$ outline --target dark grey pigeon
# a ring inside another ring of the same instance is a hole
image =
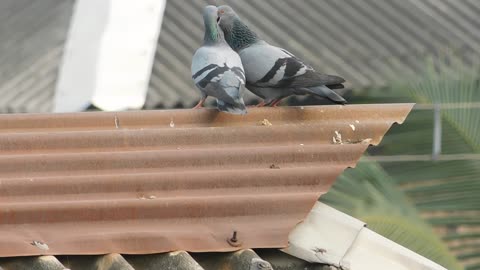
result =
[[[265,100],[259,106],[269,105],[274,107],[283,99],[292,95],[302,95],[311,94],[328,99],[337,104],[345,104],[346,100],[330,89],[336,89],[343,88],[344,79],[337,76],[321,74],[315,71],[312,67],[308,65],[291,53],[284,49],[277,47],[271,45],[259,38],[257,34],[251,30],[241,20],[231,7],[225,5],[218,8],[219,24],[223,31],[227,42],[240,56],[245,69],[246,79],[246,87],[252,92]]]
[[[222,32],[218,25],[217,7],[213,6],[206,6],[203,13],[205,25],[205,34],[203,46],[196,51],[192,61],[192,77],[197,87],[202,92],[202,98],[195,108],[201,108],[208,96],[217,97],[217,108],[221,111],[236,114],[246,114],[247,112],[243,97],[245,89],[245,76],[240,57],[226,42]]]

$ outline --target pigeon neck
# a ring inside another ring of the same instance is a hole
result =
[[[260,40],[255,32],[249,29],[244,23],[238,18],[234,20],[231,30],[225,33],[225,37],[227,42],[232,48],[234,50],[238,52],[239,51],[249,46],[254,44]]]
[[[223,32],[219,30],[219,28],[215,20],[211,21],[206,20],[205,23],[205,30],[206,28],[204,39],[204,44],[209,45],[215,44],[220,42],[224,39],[223,36]]]

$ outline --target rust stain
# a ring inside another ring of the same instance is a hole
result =
[[[281,248],[286,246],[289,231],[304,218],[320,195],[326,193],[337,177],[346,167],[354,167],[369,144],[378,144],[394,122],[402,123],[412,108],[413,104],[386,104],[379,105],[261,108],[251,109],[248,115],[239,117],[220,113],[214,110],[188,110],[99,113],[0,115],[0,257],[36,255],[85,254],[105,254],[109,253],[140,254],[157,253],[181,250],[196,252],[219,251],[231,251],[243,248]],[[48,243],[48,250],[39,248],[31,243]],[[275,125],[258,125],[266,120]]]

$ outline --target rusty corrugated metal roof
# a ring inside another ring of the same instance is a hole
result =
[[[218,113],[215,109],[102,113],[0,115],[0,252],[0,257],[36,255],[97,254],[115,253],[130,254],[146,254],[183,250],[196,252],[237,250],[243,248],[277,248],[286,246],[289,231],[305,217],[320,195],[328,191],[335,179],[345,168],[354,166],[369,144],[378,144],[393,123],[403,121],[412,108],[411,104],[261,108],[251,109],[248,115],[241,117]],[[236,231],[239,239],[233,244],[227,240],[231,237]]]

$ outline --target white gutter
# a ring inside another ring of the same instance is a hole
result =
[[[390,240],[366,228],[364,223],[322,203],[318,202],[312,210],[307,218],[292,231],[289,237],[289,246],[284,252],[312,263],[319,263],[331,265],[342,269],[359,270],[385,269],[394,270],[445,270],[447,269]]]
[[[72,112],[84,110],[88,105],[93,104],[103,110],[113,111],[142,108],[145,102],[147,92],[159,34],[167,0],[77,0],[75,6],[58,80],[54,105],[54,112]]]

